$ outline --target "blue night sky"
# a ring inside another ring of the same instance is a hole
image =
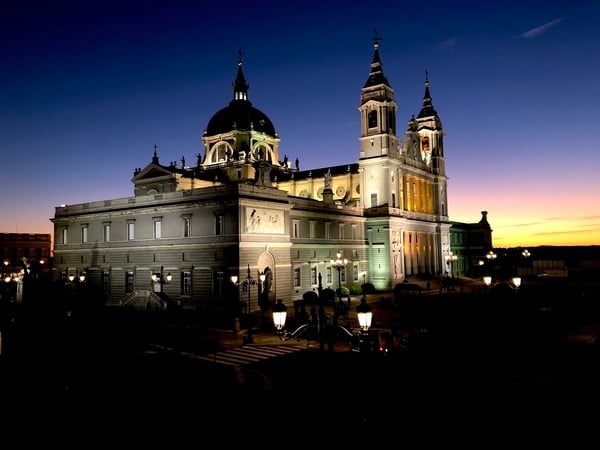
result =
[[[0,132],[3,163],[0,232],[54,233],[50,220],[57,205],[133,196],[133,169],[149,165],[155,144],[162,164],[185,158],[189,165],[202,152],[201,136],[212,115],[230,102],[240,48],[252,104],[270,117],[281,139],[280,157],[299,158],[301,170],[358,162],[360,91],[368,76],[373,53],[373,39],[377,30],[384,73],[396,93],[398,133],[402,139],[409,119],[421,109],[427,70],[433,102],[444,126],[450,220],[476,223],[487,209],[495,246],[574,245],[600,244],[600,146],[596,138],[600,95],[600,1],[440,1],[418,2],[386,1],[225,1],[49,1],[3,0],[0,4]]]

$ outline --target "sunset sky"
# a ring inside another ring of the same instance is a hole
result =
[[[495,247],[600,244],[600,145],[597,140],[600,96],[600,1],[450,1],[406,2],[395,0],[345,1],[131,1],[47,1],[5,0],[0,3],[0,129],[2,164],[0,232],[51,233],[55,206],[133,196],[133,171],[150,163],[155,144],[162,164],[184,158],[190,163],[202,152],[201,136],[212,115],[230,102],[240,48],[251,102],[271,119],[281,139],[280,154],[299,159],[301,170],[358,162],[360,91],[368,77],[373,51],[373,38],[377,29],[384,72],[396,94],[398,135],[402,138],[411,115],[420,112],[427,70],[433,102],[444,126],[449,216],[452,221],[477,222],[487,210]]]

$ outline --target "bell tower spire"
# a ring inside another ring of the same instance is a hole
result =
[[[361,117],[360,159],[370,158],[378,156],[389,155],[397,157],[398,153],[398,140],[396,136],[396,114],[397,106],[395,102],[394,92],[384,74],[379,49],[381,39],[375,29],[371,68],[368,78],[362,89],[359,109]]]

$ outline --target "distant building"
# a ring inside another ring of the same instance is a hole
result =
[[[416,116],[410,118],[402,140],[397,134],[396,121],[397,107],[394,92],[384,74],[376,38],[370,72],[361,91],[358,160],[335,166],[300,171],[300,162],[281,155],[280,138],[271,119],[251,104],[240,58],[231,102],[212,116],[202,136],[203,150],[190,165],[184,158],[161,165],[156,146],[150,164],[134,170],[132,197],[56,207],[54,219],[55,248],[54,279],[86,273],[86,283],[102,291],[108,304],[158,307],[165,298],[189,309],[206,303],[234,311],[243,301],[252,312],[280,297],[288,304],[310,291],[371,283],[378,289],[389,289],[413,275],[440,276],[447,272],[447,261],[451,251],[451,227],[469,232],[469,227],[449,222],[442,122],[432,104],[427,75],[422,107]],[[332,263],[339,253],[348,263],[338,270]],[[319,145],[307,137],[307,145],[314,153]]]
[[[492,236],[492,229],[487,219],[488,211],[481,211],[481,221],[474,223],[469,223],[451,222],[452,226],[450,231],[452,252],[457,256],[454,269],[456,276],[465,276],[477,278],[482,275],[481,271],[486,261],[486,255],[493,249]]]
[[[23,277],[39,278],[50,273],[52,243],[50,234],[6,233],[0,233],[0,247],[2,279],[2,288],[0,292],[3,298],[21,301],[23,294]]]

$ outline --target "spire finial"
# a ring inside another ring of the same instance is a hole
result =
[[[374,43],[374,47],[377,48],[379,47],[379,41],[383,39],[379,37],[377,29],[375,27],[374,31],[374,35],[373,39]]]
[[[239,57],[238,61],[238,65],[241,66],[242,64],[242,51],[243,50],[239,49],[238,54]]]

